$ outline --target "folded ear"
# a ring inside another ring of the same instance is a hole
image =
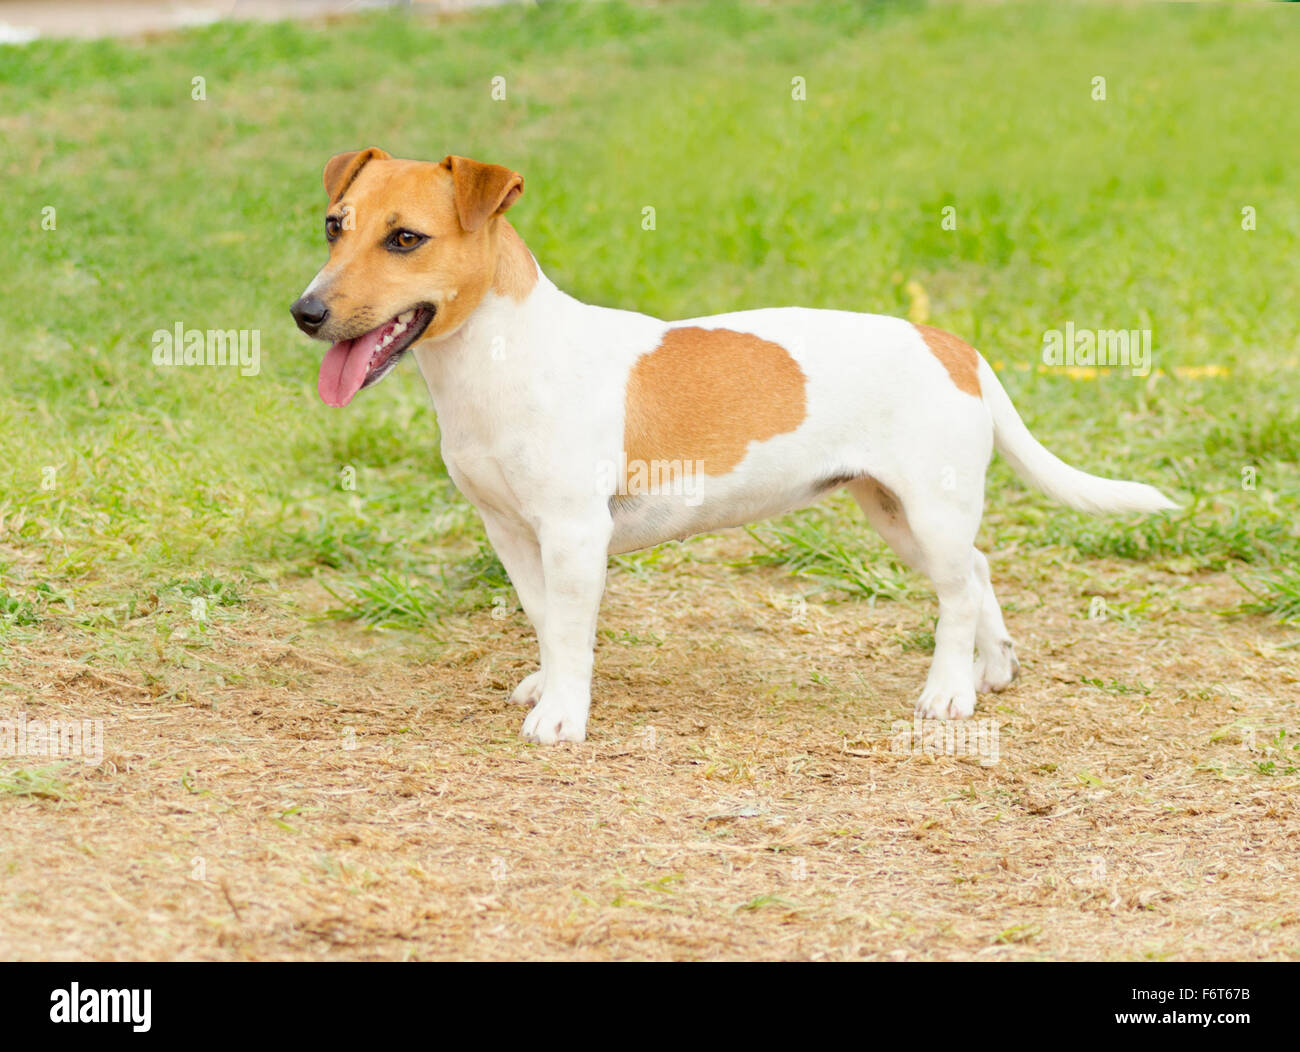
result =
[[[331,203],[337,201],[352,183],[363,166],[371,160],[389,160],[392,156],[380,148],[372,147],[364,150],[341,153],[331,158],[324,168],[323,177],[324,185]]]
[[[523,189],[523,177],[518,173],[502,166],[482,163],[465,157],[449,155],[441,164],[451,172],[453,178],[455,204],[461,225],[468,233],[477,230],[491,217],[505,212],[521,194]]]

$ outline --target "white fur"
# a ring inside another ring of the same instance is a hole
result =
[[[932,579],[940,605],[933,664],[915,710],[928,718],[970,717],[978,691],[1008,686],[1019,667],[990,583],[986,559],[972,546],[982,513],[985,472],[995,444],[1022,475],[1060,501],[1090,511],[1151,511],[1173,506],[1147,485],[1101,479],[1070,468],[1032,439],[988,364],[980,360],[981,398],[962,392],[910,323],[892,317],[800,308],[765,309],[668,323],[645,315],[581,304],[539,274],[537,285],[521,303],[490,292],[457,332],[414,348],[440,422],[443,456],[452,480],[481,513],[487,532],[539,636],[542,668],[519,684],[511,700],[533,706],[522,725],[525,738],[544,743],[584,740],[589,710],[594,639],[608,555],[784,512],[823,496],[827,479],[844,479],[868,517],[903,560]],[[786,347],[806,376],[806,418],[795,431],[751,444],[741,462],[724,477],[699,476],[697,492],[611,499],[623,454],[625,395],[630,370],[638,357],[656,348],[667,329],[684,325],[748,332]]]

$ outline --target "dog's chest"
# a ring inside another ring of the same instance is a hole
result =
[[[586,426],[573,428],[583,418],[572,408],[582,402],[575,384],[567,381],[562,369],[538,362],[536,353],[528,353],[518,343],[494,340],[490,330],[465,334],[478,339],[452,343],[418,359],[438,418],[443,459],[453,483],[479,510],[520,521],[534,520],[547,506],[548,492],[574,483],[567,477],[573,469],[574,452],[593,448]],[[590,493],[592,472],[582,473]]]
[[[481,512],[516,521],[524,521],[520,498],[511,484],[501,462],[493,457],[480,454],[467,454],[451,452],[444,447],[443,458],[450,478],[460,492]]]
[[[544,475],[546,468],[541,450],[530,438],[538,429],[527,422],[538,412],[530,400],[518,396],[508,398],[490,388],[475,392],[462,391],[458,398],[435,401],[441,438],[441,453],[451,479],[464,496],[482,511],[518,520],[528,517],[524,505],[530,501],[526,480]],[[518,431],[502,423],[516,420],[520,425]]]

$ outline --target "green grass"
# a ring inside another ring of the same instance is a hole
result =
[[[341,619],[356,620],[375,627],[428,630],[447,614],[491,607],[513,610],[516,605],[508,577],[492,549],[485,542],[474,555],[459,562],[450,570],[441,568],[437,583],[430,580],[428,574],[408,575],[376,570],[339,590],[325,586],[339,603],[327,616]]]
[[[1185,513],[1142,521],[1088,520],[1028,493],[995,463],[984,535],[1040,558],[1120,556],[1179,571],[1247,570],[1273,581],[1258,609],[1294,621],[1300,382],[1300,209],[1295,194],[1297,14],[1286,5],[608,4],[516,6],[437,23],[373,14],[332,25],[220,25],[150,42],[47,42],[0,51],[0,166],[3,171],[0,342],[0,646],[17,647],[49,611],[126,631],[153,594],[158,617],[184,618],[188,597],[205,596],[214,610],[287,577],[318,576],[338,595],[341,614],[378,624],[420,625],[453,609],[445,583],[468,584],[481,604],[482,532],[440,467],[436,424],[412,364],[344,411],[327,410],[313,394],[320,349],[294,330],[286,308],[323,261],[321,167],[333,152],[375,144],[401,155],[436,159],[455,151],[524,171],[528,190],[511,215],[552,280],[582,299],[674,317],[784,303],[905,314],[927,299],[930,321],[970,338],[996,363],[1031,429],[1079,467],[1157,483],[1186,501]],[[863,557],[861,524],[788,518],[758,534],[818,587],[875,597],[902,587],[889,564]],[[1150,327],[1158,373],[1078,375],[1040,368],[1042,332],[1069,323],[1092,328]],[[176,325],[261,331],[261,373],[153,367],[150,334]],[[507,101],[492,100],[490,79],[507,77]],[[1107,101],[1089,97],[1096,75],[1107,77]],[[640,229],[645,205],[657,209],[656,231]],[[940,209],[956,208],[957,230],[942,229]],[[205,77],[207,101],[190,98],[194,77]],[[807,100],[791,99],[794,76],[806,78]],[[1244,206],[1256,209],[1257,230],[1241,229]],[[42,229],[44,208],[56,208],[57,229]]]
[[[882,542],[868,533],[854,515],[850,502],[839,500],[834,503],[835,513],[820,508],[780,522],[749,527],[748,531],[763,547],[749,561],[755,565],[775,566],[813,584],[807,595],[842,594],[850,598],[871,600],[903,598],[915,589],[916,581],[889,552]]]
[[[74,794],[67,782],[58,776],[64,765],[57,764],[46,767],[0,770],[0,797],[21,797],[59,801],[72,798]]]
[[[1245,612],[1268,614],[1287,624],[1300,626],[1300,569],[1293,565],[1274,572],[1258,575],[1254,581],[1243,582],[1243,586],[1256,598],[1242,607]]]
[[[32,603],[0,592],[0,621],[9,624],[21,626],[33,625],[38,623],[40,619],[36,613]]]

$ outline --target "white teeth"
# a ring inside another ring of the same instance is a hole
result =
[[[405,332],[414,316],[414,310],[399,315],[395,320],[393,327],[384,334],[372,354],[371,363],[377,361],[382,352],[400,336]]]

